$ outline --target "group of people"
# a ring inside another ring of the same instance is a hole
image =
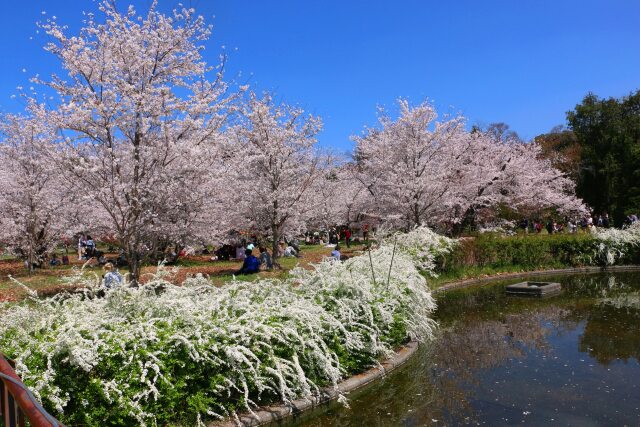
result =
[[[359,239],[354,237],[351,227],[345,226],[341,227],[334,227],[328,230],[323,231],[307,232],[305,235],[305,242],[308,244],[318,244],[322,245],[326,244],[331,245],[336,245],[343,241],[346,247],[350,247],[354,239]],[[366,243],[369,239],[370,228],[368,223],[366,223],[361,226],[360,230],[362,233],[362,240]]]
[[[210,260],[229,260],[234,259],[243,261],[241,268],[234,274],[239,275],[255,274],[262,270],[273,270],[273,260],[268,250],[262,245],[258,246],[256,237],[249,241],[243,240],[240,245],[234,246],[226,244],[216,250]],[[117,270],[112,262],[106,262],[103,268],[105,272],[103,276],[102,285],[105,290],[118,288],[123,282],[123,277]],[[81,235],[78,240],[78,260],[94,258],[97,253],[95,241],[88,235]],[[278,246],[278,257],[300,257],[300,249],[297,239],[280,242]],[[340,239],[344,238],[348,248],[351,235],[350,229],[344,228],[340,233],[340,238],[336,238],[334,247],[331,253],[330,258],[340,261],[344,258],[340,251]],[[256,248],[259,252],[258,256],[253,255]]]
[[[259,257],[253,256],[254,244],[249,243],[244,251],[244,257],[242,267],[234,274],[239,275],[253,274],[263,270],[273,270],[273,262],[271,256],[265,247],[261,246],[259,248]],[[299,256],[299,248],[298,251],[293,247],[281,241],[280,250],[280,256]],[[339,261],[346,259],[340,252],[340,244],[336,244],[331,252],[330,258]]]
[[[596,216],[586,215],[579,219],[565,217],[563,221],[557,221],[551,217],[545,222],[538,219],[534,220],[530,225],[529,219],[523,219],[520,223],[520,227],[528,233],[531,225],[533,232],[540,233],[545,229],[549,235],[562,232],[576,233],[580,227],[583,231],[588,231],[595,227],[598,228],[608,228],[612,227],[612,222],[607,212]],[[636,214],[627,216],[626,223],[631,224],[638,220]]]
[[[95,242],[91,236],[87,235],[81,234],[78,239],[78,243],[77,247],[78,253],[78,260],[86,260],[91,258],[95,256],[96,246]]]
[[[231,260],[240,260],[244,261],[247,257],[246,250],[249,249],[253,251],[258,246],[263,254],[267,252],[265,247],[258,242],[257,236],[252,236],[250,240],[242,239],[236,245],[229,244],[225,244],[214,250],[210,261],[215,261],[222,260],[226,261]],[[279,242],[277,250],[277,257],[300,257],[300,245],[297,238],[287,239]]]
[[[260,253],[259,258],[253,255],[253,251],[255,246],[252,242],[245,248],[244,255],[245,255],[242,266],[235,274],[238,275],[242,275],[258,273],[261,269],[272,270],[273,268],[273,262],[271,256],[268,252],[265,247],[261,246],[259,248]]]
[[[50,266],[69,265],[69,258],[67,255],[63,255],[62,258],[58,258],[58,255],[54,252],[53,251],[49,260],[49,264]]]

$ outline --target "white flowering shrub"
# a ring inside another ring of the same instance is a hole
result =
[[[383,238],[383,245],[392,247],[395,245],[397,251],[407,254],[411,257],[416,267],[420,270],[434,275],[433,271],[436,266],[435,262],[437,257],[448,253],[457,245],[458,241],[436,233],[426,226],[420,226],[408,233],[397,233]]]
[[[408,236],[395,248],[387,244],[370,253],[344,262],[324,261],[309,272],[298,268],[287,281],[231,282],[220,288],[213,287],[203,276],[188,279],[180,286],[171,285],[162,271],[140,289],[122,288],[108,292],[102,298],[95,295],[96,280],[77,274],[75,283],[87,286],[83,291],[1,308],[0,348],[17,363],[16,370],[38,398],[64,422],[70,425],[138,425],[193,424],[201,419],[229,416],[238,410],[247,410],[263,403],[312,395],[322,386],[333,386],[344,377],[373,365],[409,338],[424,339],[431,337],[435,323],[429,317],[436,306],[413,258],[423,251],[417,247],[417,236]]]
[[[496,222],[488,224],[481,225],[478,230],[479,234],[489,233],[493,233],[501,235],[511,236],[516,234],[516,225],[515,221],[500,220]]]
[[[627,228],[621,229],[610,228],[606,229],[601,228],[594,231],[593,234],[597,242],[596,257],[602,265],[613,265],[622,258],[630,253],[632,249],[640,246],[640,223],[636,222]]]

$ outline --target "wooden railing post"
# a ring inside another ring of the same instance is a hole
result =
[[[24,384],[16,373],[11,363],[0,352],[0,415],[4,421],[5,427],[25,427],[25,419],[28,419],[30,427],[65,427],[49,414],[48,414]]]

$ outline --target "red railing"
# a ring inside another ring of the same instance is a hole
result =
[[[65,427],[49,414],[45,410],[17,375],[11,362],[0,352],[0,416],[4,423],[4,427],[24,427],[26,419],[31,427]]]

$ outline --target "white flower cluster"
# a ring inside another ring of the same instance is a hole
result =
[[[425,269],[432,265],[432,256],[450,245],[448,240],[439,240],[427,229],[420,228],[406,235],[396,237],[397,245],[383,244],[380,248],[342,263],[328,260],[316,265],[314,270],[296,269],[289,280],[263,280],[256,282],[231,282],[219,288],[214,287],[202,276],[188,279],[180,286],[172,285],[160,274],[139,289],[123,288],[109,292],[103,297],[92,297],[90,291],[1,308],[0,348],[16,361],[18,374],[46,404],[56,408],[64,419],[99,424],[107,419],[89,419],[91,412],[85,408],[88,401],[110,405],[140,425],[164,423],[172,416],[160,411],[171,411],[176,399],[196,402],[188,408],[190,418],[230,416],[234,410],[250,409],[259,403],[278,399],[287,402],[294,398],[319,393],[319,386],[334,385],[344,376],[373,365],[407,338],[429,339],[436,324],[430,317],[435,305],[424,279],[416,267],[414,259]],[[87,413],[84,420],[72,411]],[[107,410],[97,416],[110,416]]]
[[[482,234],[487,233],[494,233],[504,235],[514,235],[516,234],[515,230],[516,226],[515,222],[513,221],[502,220],[491,224],[486,224],[480,227],[478,231]]]
[[[409,233],[397,233],[383,239],[384,245],[391,247],[396,246],[396,250],[411,256],[415,265],[420,270],[435,275],[433,271],[436,266],[435,262],[437,255],[448,253],[455,247],[458,241],[436,233],[426,226],[418,226]]]
[[[628,253],[629,249],[640,244],[640,223],[636,222],[627,228],[621,229],[610,228],[606,229],[601,228],[597,229],[593,232],[595,238],[599,241],[597,249],[597,256],[601,258],[606,265],[613,265],[618,260]]]

